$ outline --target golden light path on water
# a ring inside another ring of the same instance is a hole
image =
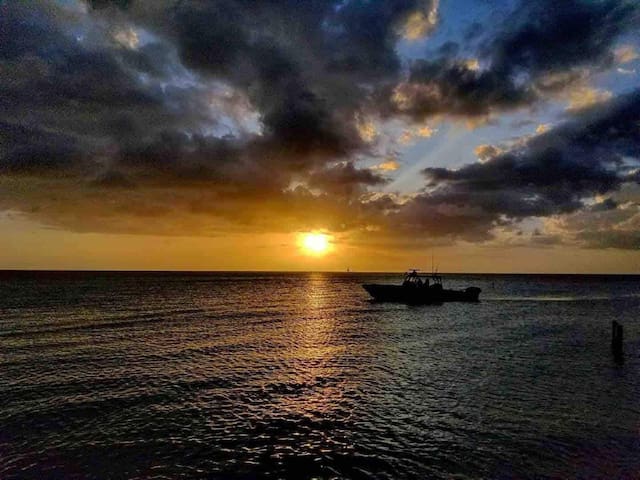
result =
[[[332,315],[331,285],[327,277],[320,273],[313,273],[306,279],[305,298],[301,299],[299,313],[300,321],[291,324],[290,336],[295,339],[287,355],[294,366],[295,377],[287,379],[297,385],[304,386],[319,384],[320,388],[307,388],[304,398],[287,399],[281,406],[285,410],[304,416],[324,415],[330,417],[335,414],[342,395],[341,385],[325,384],[326,380],[340,374],[336,369],[337,358],[344,354],[344,347],[337,344],[336,337],[335,319]]]

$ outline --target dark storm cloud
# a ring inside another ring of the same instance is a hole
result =
[[[319,154],[330,158],[344,157],[363,146],[353,124],[354,115],[366,101],[367,89],[358,83],[393,78],[401,65],[395,50],[399,25],[412,12],[419,8],[429,8],[432,3],[423,1],[337,2],[318,1],[308,2],[293,1],[249,3],[233,1],[197,2],[180,2],[175,9],[175,22],[168,30],[175,40],[181,58],[186,65],[202,73],[224,79],[246,92],[252,103],[260,112],[265,135],[284,151],[296,156]]]
[[[541,75],[565,70],[577,66],[602,66],[612,61],[611,47],[620,35],[639,25],[639,8],[637,3],[624,0],[585,1],[577,0],[538,0],[531,2],[524,2],[505,23],[505,30],[485,46],[485,55],[491,58],[493,71],[503,75],[512,75],[522,72],[535,79]]]
[[[431,10],[434,2],[426,0],[334,1],[312,1],[302,2],[293,0],[254,2],[220,0],[211,2],[185,1],[177,4],[173,28],[183,60],[192,67],[228,75],[241,73],[242,69],[253,71],[273,81],[293,67],[322,68],[327,73],[341,73],[357,76],[365,80],[396,72],[400,65],[395,48],[401,26],[412,12]]]
[[[162,179],[170,183],[177,178],[205,181],[210,179],[214,174],[212,167],[216,167],[220,170],[225,164],[234,162],[238,160],[238,151],[230,140],[199,136],[190,136],[185,133],[166,131],[147,142],[134,142],[122,148],[114,163],[116,167],[129,171],[135,176],[146,177],[155,181]],[[217,162],[210,162],[210,158],[215,158]]]
[[[124,118],[129,118],[131,124],[145,125],[143,134],[153,133],[155,129],[163,129],[180,126],[192,126],[210,118],[202,108],[194,105],[194,94],[169,86],[160,88],[164,73],[161,65],[167,58],[166,46],[151,44],[131,53],[110,43],[95,46],[95,39],[83,39],[84,34],[65,31],[56,16],[45,6],[33,1],[28,5],[15,2],[1,7],[6,15],[3,19],[9,26],[4,32],[11,41],[0,43],[0,58],[4,59],[0,77],[3,87],[0,91],[0,104],[4,121],[17,125],[27,125],[76,139],[79,146],[92,154],[114,134],[111,127]],[[142,73],[155,80],[144,82],[141,78]],[[169,105],[179,105],[173,112]]]
[[[366,148],[355,125],[355,117],[363,105],[368,90],[358,83],[394,75],[400,66],[395,47],[403,21],[414,11],[431,9],[431,1],[331,2],[267,2],[219,1],[141,2],[95,0],[88,3],[94,16],[44,1],[30,4],[4,3],[0,57],[5,64],[0,104],[5,107],[4,120],[17,128],[25,122],[25,113],[30,126],[69,138],[85,157],[100,156],[102,163],[128,166],[127,175],[153,176],[153,172],[162,171],[166,180],[173,173],[177,184],[195,177],[221,182],[233,177],[241,184],[254,182],[256,171],[271,169],[271,177],[281,179],[321,171],[322,164],[341,159]],[[208,91],[216,81],[238,98],[246,98],[247,107],[239,116],[256,113],[260,135],[233,132],[233,141],[213,132],[219,121],[209,105]],[[242,169],[228,166],[233,161],[246,168],[246,181],[241,181]],[[149,172],[132,169],[132,163],[144,164]],[[370,180],[356,175],[351,177],[356,182]],[[142,43],[137,35],[148,35]]]
[[[20,5],[9,5],[7,1],[0,5],[1,18],[0,39],[0,60],[14,60],[28,54],[44,53],[51,43],[57,41],[59,33],[56,28],[41,9],[36,8],[33,12],[29,12],[28,7]]]
[[[102,9],[110,7],[114,7],[122,9],[126,9],[132,4],[134,0],[85,0],[92,8],[98,9]]]
[[[61,134],[50,133],[37,128],[0,122],[0,154],[2,158],[0,165],[0,174],[9,174],[18,175],[22,174],[61,175],[67,174],[77,164],[80,154],[79,150],[74,139]]]
[[[239,193],[246,192],[248,197],[257,191],[264,195],[274,195],[287,187],[291,177],[291,163],[287,156],[283,158],[270,152],[271,145],[266,146],[258,141],[250,144],[240,142],[232,137],[221,138],[166,131],[144,143],[134,142],[122,149],[112,163],[113,167],[119,172],[150,186],[202,188],[209,188],[226,193]]]
[[[378,186],[387,183],[387,179],[375,172],[369,169],[358,169],[350,162],[326,168],[312,173],[309,178],[309,186],[313,188],[319,188],[330,193],[348,196],[355,194],[363,193],[360,186]]]
[[[612,47],[622,35],[640,26],[640,5],[624,0],[611,0],[596,2],[573,0],[559,2],[554,0],[523,1],[503,23],[504,27],[486,38],[478,54],[482,67],[470,66],[466,60],[454,58],[460,46],[449,42],[440,49],[441,57],[433,60],[419,59],[412,63],[407,81],[384,93],[390,102],[389,110],[394,114],[402,114],[420,120],[436,114],[450,114],[462,116],[484,116],[493,112],[531,105],[553,93],[561,91],[583,79],[582,67],[597,70],[611,66],[613,59]]]
[[[366,194],[387,182],[383,176],[354,163],[377,151],[361,137],[357,122],[368,117],[398,116],[418,121],[433,115],[475,117],[530,104],[580,78],[573,69],[605,67],[617,38],[638,24],[638,5],[616,0],[601,2],[523,2],[499,29],[475,26],[472,45],[481,45],[479,66],[460,56],[469,46],[447,43],[435,55],[405,65],[397,52],[400,38],[422,34],[433,28],[435,0],[329,0],[251,2],[242,0],[88,0],[86,12],[75,3],[40,2],[5,2],[0,5],[0,182],[0,207],[36,212],[37,219],[80,230],[210,234],[209,217],[219,217],[232,224],[289,230],[310,226],[344,229],[378,225],[427,233],[444,238],[488,239],[491,227],[526,217],[576,211],[585,197],[611,191],[637,173],[623,171],[623,156],[637,156],[637,140],[632,125],[639,105],[633,95],[610,104],[604,112],[585,112],[572,122],[531,140],[523,147],[487,157],[488,161],[456,170],[426,169],[429,188],[404,204],[389,195],[372,200]],[[410,36],[406,30],[409,19],[419,22]]]
[[[538,217],[574,212],[584,206],[583,200],[617,190],[624,183],[629,181],[629,172],[638,167],[640,156],[640,89],[631,93],[583,112],[570,121],[535,137],[508,151],[496,154],[482,162],[466,165],[458,169],[432,168],[423,169],[429,190],[416,198],[406,207],[418,224],[426,228],[430,225],[438,231],[443,229],[466,236],[488,235],[491,228],[534,216]],[[611,200],[600,205],[613,207]],[[471,233],[467,235],[466,226]]]
[[[612,198],[608,198],[591,206],[590,209],[593,212],[599,212],[612,210],[616,209],[619,205],[617,201]]]
[[[434,61],[420,60],[413,63],[408,81],[396,87],[391,96],[394,112],[409,115],[419,120],[438,114],[449,114],[463,117],[485,115],[494,110],[508,109],[532,103],[536,99],[536,95],[531,85],[516,85],[511,78],[492,70],[478,70],[470,68],[466,62],[444,57]]]

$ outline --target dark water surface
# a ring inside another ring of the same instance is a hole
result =
[[[452,276],[446,285],[453,287],[473,285],[483,288],[480,303],[420,307],[370,302],[360,283],[397,280],[392,276],[335,274],[0,273],[0,478],[299,478],[434,478],[438,479],[519,478],[640,478],[640,277],[530,276]],[[617,366],[610,352],[611,320],[619,320],[625,327],[625,363]]]

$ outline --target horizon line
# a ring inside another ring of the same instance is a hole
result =
[[[0,273],[68,273],[183,273],[188,274],[193,273],[198,274],[233,273],[288,274],[298,273],[367,274],[395,274],[397,275],[405,273],[409,270],[384,271],[380,270],[301,270],[252,270],[246,269],[228,270],[204,269],[200,270],[180,269],[76,269],[68,269],[26,268],[0,268]],[[438,275],[549,275],[601,276],[605,275],[616,276],[640,276],[640,272],[636,273],[612,272],[590,272],[586,273],[572,272],[472,272],[437,272]],[[423,270],[424,274],[429,275],[428,270]]]

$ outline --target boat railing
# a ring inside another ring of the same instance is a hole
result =
[[[412,269],[406,273],[404,278],[403,285],[418,285],[431,284],[442,285],[442,277],[436,273],[426,274],[419,274],[417,269]]]

